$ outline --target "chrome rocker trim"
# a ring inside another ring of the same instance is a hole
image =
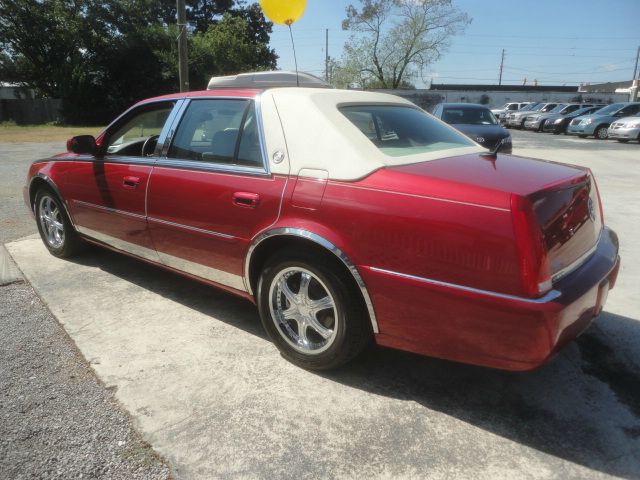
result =
[[[356,267],[346,254],[333,244],[324,238],[312,232],[302,229],[286,227],[274,229],[263,233],[256,237],[249,248],[245,258],[244,271],[246,292],[254,296],[249,280],[249,272],[252,254],[261,242],[269,238],[276,236],[292,236],[306,239],[318,244],[335,255],[348,268],[357,284],[363,296],[369,315],[372,327],[374,333],[379,333],[379,329],[372,302],[364,282]]]

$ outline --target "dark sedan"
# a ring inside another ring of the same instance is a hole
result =
[[[565,133],[569,123],[575,118],[593,113],[604,107],[606,105],[595,105],[581,108],[565,115],[559,115],[555,118],[550,118],[543,124],[542,129],[545,132],[552,132],[555,134]]]
[[[441,103],[436,106],[433,111],[433,115],[451,125],[484,147],[493,150],[499,142],[503,142],[500,150],[504,153],[512,153],[512,141],[510,133],[503,127],[498,122],[494,115],[489,108],[479,104],[457,103]]]

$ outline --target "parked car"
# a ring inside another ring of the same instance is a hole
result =
[[[543,132],[552,132],[555,134],[565,133],[569,122],[575,118],[596,112],[605,106],[604,104],[597,104],[599,105],[588,106],[584,106],[581,108],[565,115],[558,114],[554,114],[546,120],[543,126]]]
[[[502,119],[506,114],[514,112],[532,103],[533,102],[508,102],[500,108],[495,109],[491,109],[491,111],[495,116],[498,120],[499,123],[502,123]]]
[[[372,338],[379,345],[475,364],[511,370],[528,370],[540,366],[587,327],[601,311],[608,292],[615,284],[619,264],[617,236],[604,225],[600,198],[592,173],[586,168],[508,155],[491,154],[460,132],[400,97],[381,93],[323,88],[295,88],[296,74],[266,72],[210,81],[209,90],[172,94],[141,101],[119,116],[97,137],[79,136],[69,139],[66,152],[32,163],[23,192],[46,248],[56,257],[72,257],[85,242],[107,247],[220,288],[256,303],[265,329],[286,358],[307,369],[333,369],[357,355]]]
[[[524,126],[525,120],[527,116],[534,112],[540,113],[544,113],[548,112],[558,105],[556,103],[540,103],[528,110],[523,109],[516,112],[508,115],[506,125],[512,128],[522,129]]]
[[[582,138],[589,136],[593,136],[597,139],[608,139],[608,129],[611,123],[621,118],[632,116],[640,112],[640,102],[624,102],[609,105],[592,114],[573,119],[569,124],[565,132],[570,135],[576,135]]]
[[[555,107],[546,113],[537,113],[529,115],[525,118],[524,128],[528,130],[542,131],[545,124],[550,118],[556,118],[557,115],[564,116],[583,107],[590,107],[593,105],[591,104],[584,105],[575,103],[577,104],[559,104]]]
[[[433,115],[458,129],[470,138],[486,148],[493,150],[498,144],[502,142],[501,151],[505,153],[512,153],[512,139],[510,134],[504,127],[500,126],[492,112],[487,107],[478,104],[456,103],[443,103],[437,105],[433,111]]]
[[[608,138],[615,139],[619,142],[625,143],[631,140],[638,140],[640,145],[640,113],[635,114],[637,115],[622,118],[612,123],[608,130]]]
[[[508,112],[503,115],[500,122],[505,128],[510,128],[509,121],[511,117],[514,113],[518,112],[518,113],[531,111],[535,108],[540,105],[540,102],[533,102],[526,105],[515,112]]]

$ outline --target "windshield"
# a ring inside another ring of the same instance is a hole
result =
[[[534,103],[530,103],[532,104],[529,104],[520,109],[519,111],[530,111],[538,104]]]
[[[626,104],[620,103],[615,103],[617,104],[612,104],[602,108],[596,112],[593,112],[601,115],[606,115],[614,113],[623,107]]]
[[[406,106],[384,105],[355,105],[340,107],[339,111],[350,121],[377,147],[384,153],[391,156],[402,156],[443,150],[455,148],[477,146],[464,135],[447,126],[418,109]]]
[[[594,107],[583,107],[585,108],[581,108],[571,113],[569,116],[579,116],[594,111]]]
[[[492,113],[487,109],[458,107],[460,108],[445,108],[442,115],[442,120],[450,124],[484,125],[497,125],[497,121]]]
[[[563,110],[567,105],[565,104],[560,104],[547,112],[550,113],[557,113]]]

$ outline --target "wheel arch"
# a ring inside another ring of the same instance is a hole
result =
[[[75,228],[75,224],[73,219],[70,214],[65,201],[58,188],[51,178],[43,173],[38,172],[30,179],[28,190],[31,211],[35,212],[35,199],[38,189],[44,186],[52,190],[55,195],[59,198],[73,227]]]
[[[249,294],[255,295],[256,288],[261,268],[272,252],[277,249],[295,246],[301,246],[312,249],[336,259],[348,274],[360,292],[368,313],[373,333],[379,333],[378,325],[371,299],[365,284],[355,265],[345,253],[334,244],[322,236],[308,230],[290,227],[271,229],[261,234],[254,239],[249,248],[245,258],[244,269],[245,285]]]

